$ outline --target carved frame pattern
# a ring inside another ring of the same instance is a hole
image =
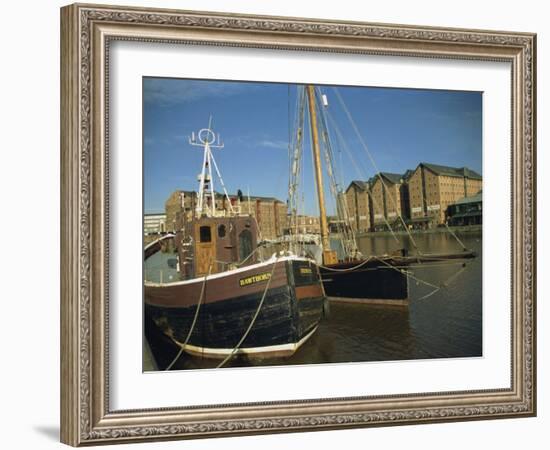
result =
[[[535,232],[536,222],[535,199],[535,74],[536,36],[531,34],[357,23],[341,23],[303,19],[84,5],[72,5],[62,9],[62,315],[62,441],[72,445],[97,444],[167,438],[185,438],[395,424],[403,424],[534,415],[536,410],[535,329]],[[513,68],[512,173],[512,257],[512,389],[447,393],[430,393],[401,396],[280,402],[236,405],[216,405],[198,409],[185,407],[169,410],[113,412],[108,407],[107,323],[108,243],[105,232],[108,220],[108,170],[108,111],[98,110],[101,98],[106,98],[108,83],[99,79],[108,64],[109,44],[113,39],[218,45],[308,51],[349,52],[434,58],[450,58],[510,61]],[[341,406],[356,402],[355,411]],[[285,406],[294,409],[292,414],[284,412]]]

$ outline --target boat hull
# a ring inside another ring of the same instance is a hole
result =
[[[405,274],[384,262],[377,260],[362,262],[357,260],[320,267],[320,271],[326,295],[330,301],[402,306],[407,306],[409,302],[408,278]]]
[[[286,356],[293,354],[314,332],[323,314],[324,293],[317,267],[309,260],[288,257],[277,262],[256,264],[245,268],[213,275],[204,282],[204,277],[184,282],[164,284],[145,284],[145,314],[152,319],[158,328],[189,354],[212,358],[224,358],[230,354],[243,354],[259,357]]]

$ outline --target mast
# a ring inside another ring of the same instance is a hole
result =
[[[313,85],[308,85],[307,90],[312,140],[312,146],[313,160],[315,168],[315,175],[317,194],[319,205],[320,219],[321,239],[323,250],[323,264],[332,264],[337,262],[336,252],[331,250],[330,246],[326,211],[324,197],[322,173],[320,151],[318,133],[318,128],[315,101],[315,89]]]
[[[235,214],[233,208],[222,178],[221,173],[217,165],[212,152],[213,148],[221,149],[225,146],[220,141],[220,136],[215,134],[211,127],[212,121],[212,117],[210,117],[208,128],[201,129],[195,137],[194,131],[189,139],[189,145],[203,147],[203,161],[201,173],[198,176],[199,185],[198,202],[196,208],[196,213],[197,217],[210,214],[211,217],[216,217],[220,215],[216,210],[216,202],[214,185],[214,181],[212,173],[212,166],[214,167],[228,204],[230,214]],[[209,197],[211,202],[210,208],[208,208],[207,201]]]

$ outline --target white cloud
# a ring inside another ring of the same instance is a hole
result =
[[[261,147],[263,147],[275,149],[282,149],[284,150],[288,149],[288,142],[281,140],[274,140],[264,139],[257,144]]]

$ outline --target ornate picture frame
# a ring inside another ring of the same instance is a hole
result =
[[[61,402],[61,441],[74,446],[143,441],[337,429],[343,428],[534,416],[536,412],[536,228],[536,34],[423,27],[230,14],[74,4],[61,9]],[[110,44],[116,40],[324,52],[504,62],[511,63],[512,206],[511,219],[511,385],[507,388],[382,396],[316,399],[218,405],[117,411],[109,406],[109,232],[109,152],[108,69]]]

